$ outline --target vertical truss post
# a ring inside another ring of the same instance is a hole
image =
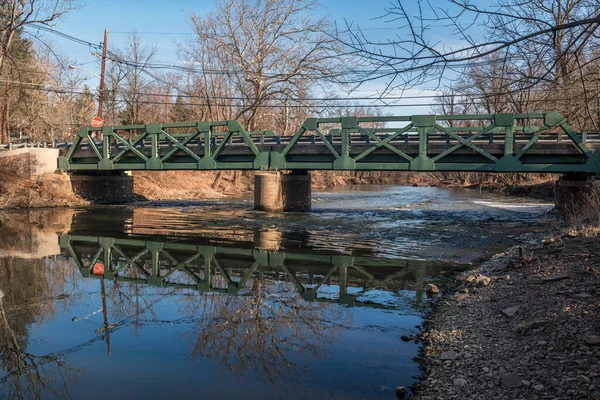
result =
[[[419,143],[419,156],[426,157],[427,155],[427,144],[428,140],[427,128],[425,127],[419,127],[418,129]]]
[[[146,132],[150,135],[151,139],[151,156],[146,163],[146,169],[155,170],[162,170],[163,164],[159,156],[159,136],[162,131],[162,124],[151,124],[146,126]]]
[[[505,126],[505,131],[504,150],[504,154],[505,156],[514,154],[514,126]]]
[[[417,128],[417,132],[419,140],[419,144],[418,157],[417,157],[410,161],[410,169],[414,171],[435,171],[435,163],[427,154],[429,128],[435,128],[436,120],[436,116],[432,115],[416,115],[411,117],[411,122],[412,126]]]
[[[198,168],[211,170],[212,169],[216,169],[216,162],[213,158],[212,145],[213,147],[214,138],[211,133],[211,127],[210,122],[197,122],[196,126],[197,132],[200,132],[203,139],[203,156],[198,163]]]
[[[341,152],[338,158],[334,162],[334,169],[339,170],[354,170],[356,166],[355,160],[349,156],[350,152],[350,131],[358,128],[358,117],[342,117],[341,120],[342,129],[341,130]],[[332,140],[334,138],[331,136]]]
[[[498,172],[516,172],[521,171],[522,165],[518,158],[514,156],[514,146],[515,140],[514,129],[515,115],[508,113],[501,113],[497,114],[494,114],[494,120],[493,124],[498,127],[504,127],[504,156],[495,162],[495,170]]]
[[[113,134],[111,126],[106,126],[102,128],[102,158],[98,164],[98,168],[104,170],[110,170],[114,169],[113,162],[110,160],[111,154],[110,148],[111,144],[110,140]]]

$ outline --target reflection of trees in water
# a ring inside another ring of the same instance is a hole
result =
[[[0,300],[0,362],[6,374],[0,381],[0,389],[10,398],[37,398],[46,397],[50,393],[63,398],[67,392],[67,382],[74,379],[75,371],[70,369],[57,356],[38,356],[28,352],[30,326],[53,317],[58,306],[57,300],[64,304],[73,301],[65,292],[68,285],[76,285],[78,272],[67,262],[49,258],[33,260],[11,259],[0,259],[0,289],[4,295]],[[53,385],[55,382],[63,382],[59,385]]]
[[[250,370],[263,375],[272,383],[281,378],[300,378],[299,372],[306,372],[293,359],[310,357],[315,358],[325,357],[327,349],[337,334],[339,325],[350,316],[344,308],[326,303],[306,302],[288,284],[271,282],[260,280],[253,280],[248,284],[249,290],[247,295],[235,296],[202,293],[197,296],[187,296],[183,307],[186,314],[195,316],[197,322],[187,334],[191,342],[191,354],[193,359],[205,358],[225,367],[232,373],[241,375]]]

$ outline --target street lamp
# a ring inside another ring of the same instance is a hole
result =
[[[101,79],[101,76],[94,73],[80,66],[74,65],[69,65],[68,67],[71,69],[78,69],[82,70],[95,77],[99,79]]]

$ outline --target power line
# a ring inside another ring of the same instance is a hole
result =
[[[470,100],[479,100],[501,96],[503,94],[485,94],[462,93],[458,94],[419,95],[409,96],[399,96],[379,98],[377,97],[307,97],[297,98],[293,97],[285,98],[279,97],[264,99],[265,101],[296,102],[317,101],[321,102],[330,101],[355,101],[360,100],[385,101],[418,100],[422,99],[467,98]],[[180,98],[194,99],[251,101],[264,100],[254,97],[228,96],[216,96],[194,95],[178,93],[171,94],[147,92],[139,92],[127,90],[112,91],[114,93],[154,97],[164,97],[173,99]],[[7,80],[0,80],[0,83],[7,83],[28,86],[34,86],[54,88],[61,90],[74,91],[76,94],[88,92],[81,92],[82,88],[56,85],[48,85],[43,83],[27,82]],[[461,102],[454,102],[451,104],[473,104],[473,101],[463,101]],[[547,93],[541,89],[540,91],[531,91],[527,94]],[[380,104],[383,106],[396,106],[396,104]],[[552,100],[543,100],[546,101],[562,101],[564,98]],[[381,105],[375,104],[366,106],[379,107]],[[430,104],[439,105],[438,103],[421,103],[426,105]],[[572,98],[571,100],[576,100],[579,98]],[[533,101],[543,101],[541,100],[530,100]]]
[[[355,104],[351,105],[347,104],[288,104],[287,107],[300,109],[313,108],[348,109],[369,108],[373,108],[377,109],[381,108],[420,107],[426,107],[441,106],[437,103],[410,103],[408,104],[391,104],[375,105]],[[64,94],[70,94],[89,95],[89,92],[64,89],[55,89],[40,87],[33,87],[29,89]],[[220,104],[198,103],[178,103],[178,105],[185,106],[200,106],[204,107],[208,106],[229,107],[244,107],[244,104]],[[134,102],[140,105],[154,105],[175,106],[177,103],[171,102],[145,100]],[[534,100],[530,102],[534,103],[569,102],[580,99],[578,98],[560,98],[554,99]],[[281,109],[285,105],[263,104],[253,106],[257,108],[274,108]],[[475,106],[479,104],[469,101],[467,102],[454,102],[453,105],[458,105]],[[120,104],[127,104],[131,103],[124,99],[117,99],[112,102]],[[495,103],[496,105],[507,104],[513,104],[509,101],[500,101]]]
[[[199,68],[175,62],[161,62],[140,64],[122,58],[118,55],[109,51],[112,61],[133,67],[142,68],[175,70],[185,72],[194,72],[206,74],[215,74],[228,75],[246,73],[242,70],[199,69]],[[335,73],[313,74],[295,74],[299,77],[329,79],[352,74],[361,76],[372,75],[386,76],[398,72],[394,69],[347,69]],[[99,50],[102,48],[102,43],[97,44],[84,40],[49,27],[37,24],[30,24],[35,29],[40,30],[54,34],[76,43],[81,44]],[[491,64],[494,61],[483,61],[452,65],[452,68],[464,68],[474,66]],[[265,74],[262,76],[273,78],[279,78],[287,74],[284,72],[273,74]],[[415,65],[415,69],[425,68],[424,67]]]

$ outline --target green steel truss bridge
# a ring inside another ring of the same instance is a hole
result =
[[[270,131],[245,131],[238,121],[201,122],[82,128],[71,146],[63,151],[58,163],[62,171],[187,170],[330,170],[383,171],[458,171],[571,173],[598,174],[600,170],[600,153],[594,150],[600,146],[599,134],[577,134],[558,112],[531,114],[448,115],[441,116],[427,115],[376,117],[309,118],[293,136],[279,136]]]
[[[334,302],[357,306],[381,307],[376,304],[362,303],[356,299],[362,292],[353,291],[349,295],[348,286],[364,288],[396,286],[417,288],[418,297],[422,295],[424,281],[439,283],[440,276],[451,277],[457,264],[408,260],[388,260],[360,257],[265,250],[246,248],[152,241],[141,239],[120,238],[62,234],[60,238],[60,248],[68,253],[80,270],[83,277],[135,283],[224,294],[243,295],[249,281],[253,279],[266,279],[291,282],[300,296],[307,301]],[[339,299],[319,295],[318,290],[325,284],[340,285]],[[94,275],[93,268],[100,261],[105,267],[103,275]]]

